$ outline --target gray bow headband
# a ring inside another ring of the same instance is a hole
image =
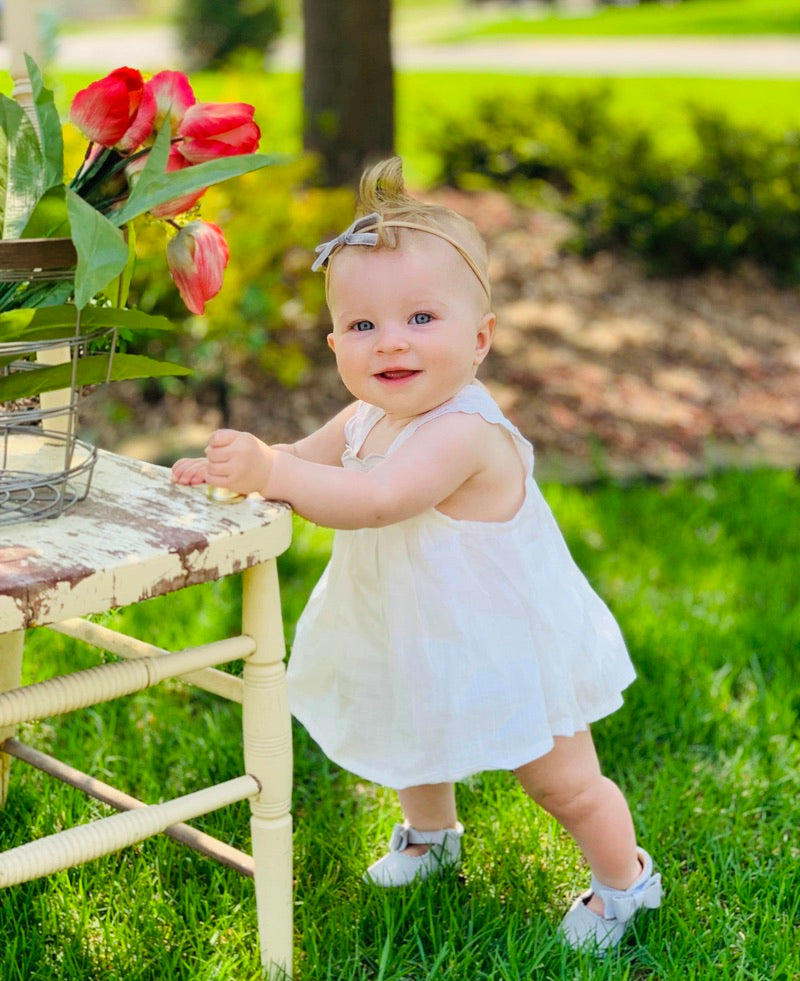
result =
[[[378,238],[377,232],[365,232],[360,229],[376,225],[381,219],[377,212],[355,219],[347,229],[335,238],[316,247],[315,251],[318,255],[311,267],[312,271],[324,268],[330,259],[334,251],[345,245],[364,245],[377,246]]]
[[[365,227],[376,226],[382,222],[385,227],[407,228],[432,234],[448,242],[459,252],[476,276],[490,301],[491,301],[491,289],[487,277],[466,249],[453,237],[434,227],[413,222],[391,219],[384,222],[377,212],[356,219],[345,231],[335,238],[316,247],[317,257],[312,265],[312,272],[326,267],[334,252],[346,245],[363,245],[376,246],[378,242],[378,234],[374,231],[362,231]]]

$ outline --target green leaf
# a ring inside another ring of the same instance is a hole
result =
[[[12,291],[0,293],[0,311],[6,311],[34,307],[50,307],[60,305],[67,302],[73,291],[73,285],[69,280],[59,282],[36,282],[3,284],[16,287]]]
[[[17,309],[0,314],[0,343],[43,340],[75,335],[77,309],[72,303],[59,306]],[[148,314],[138,309],[88,306],[81,313],[81,326],[84,331],[115,327],[132,331],[172,331],[176,326],[164,316]]]
[[[127,201],[121,209],[109,213],[109,220],[120,226],[159,205],[178,197],[224,181],[280,162],[281,158],[260,154],[244,154],[206,162],[166,174],[162,172],[143,182],[146,168]]]
[[[149,188],[156,182],[165,177],[165,170],[168,158],[171,141],[171,127],[168,117],[158,133],[152,147],[147,155],[144,169],[140,173],[124,205],[122,210],[131,209],[134,217],[143,213],[155,205],[145,203],[141,209],[139,204],[140,200],[147,202]],[[116,213],[111,212],[109,218],[116,223]]]
[[[58,112],[55,106],[53,92],[44,86],[40,71],[36,63],[29,55],[25,54],[27,68],[33,91],[34,104],[39,123],[40,133],[40,141],[44,164],[44,178],[46,187],[52,187],[63,183],[63,159],[64,153],[61,123]]]
[[[20,237],[37,203],[46,189],[45,172],[41,149],[34,128],[25,112],[13,99],[0,94],[0,154],[2,158],[0,165],[0,214],[2,218],[2,239]]]
[[[113,356],[110,377],[108,371],[109,354],[84,357],[77,363],[76,385],[81,386],[113,381],[152,377],[186,375],[191,373],[190,369],[180,365],[156,360],[142,356],[117,353]],[[67,363],[34,370],[18,372],[0,378],[0,402],[8,402],[35,396],[48,391],[70,388],[72,380],[72,363]]]
[[[78,261],[75,280],[75,305],[82,309],[93,296],[100,292],[123,271],[128,260],[128,247],[121,232],[112,223],[72,190],[67,188],[66,197],[72,237],[78,256]]]
[[[136,241],[135,226],[131,223],[127,227],[128,260],[124,269],[119,278],[118,283],[117,295],[114,298],[115,307],[123,308],[128,299],[136,260],[136,254],[135,245]]]
[[[20,238],[38,238],[69,237],[70,229],[66,201],[66,190],[62,183],[48,189],[38,201]]]

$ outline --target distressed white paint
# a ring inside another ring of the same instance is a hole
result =
[[[287,507],[252,497],[236,504],[219,504],[207,500],[203,487],[184,487],[171,483],[168,469],[102,452],[96,465],[88,498],[57,519],[0,527],[0,632],[55,622],[126,605],[179,588],[238,572],[284,551],[291,538],[291,519]]]

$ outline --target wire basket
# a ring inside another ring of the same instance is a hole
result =
[[[78,412],[81,390],[77,382],[78,363],[97,344],[109,348],[109,374],[115,342],[114,331],[106,329],[82,332],[79,313],[76,307],[74,332],[68,336],[48,340],[0,342],[0,372],[5,377],[21,372],[35,373],[56,364],[68,364],[69,386],[61,390],[0,404],[0,525],[58,516],[88,495],[97,454],[96,448],[77,436]],[[68,240],[39,240],[33,250],[19,246],[32,246],[34,242],[0,242],[0,282],[9,283],[68,280],[74,276],[74,248]]]

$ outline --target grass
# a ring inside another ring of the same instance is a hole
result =
[[[476,6],[469,14],[454,15],[451,24],[439,32],[438,40],[449,42],[503,37],[550,36],[602,37],[611,36],[738,36],[800,33],[800,3],[796,0],[693,0],[689,2],[663,3],[643,3],[633,6],[600,6],[578,13],[564,9],[553,11],[536,4],[516,9],[507,5],[492,5],[487,13]]]
[[[661,910],[642,919],[620,951],[600,962],[566,953],[554,941],[554,929],[570,897],[586,884],[586,871],[573,845],[550,819],[532,807],[507,773],[480,774],[459,786],[460,811],[469,833],[463,873],[400,892],[383,893],[360,884],[360,873],[379,853],[397,814],[392,795],[334,767],[298,727],[295,740],[296,976],[303,981],[504,981],[528,979],[730,979],[795,981],[800,975],[796,928],[800,908],[800,751],[798,747],[800,618],[800,483],[791,471],[729,472],[694,481],[544,488],[576,557],[622,623],[639,674],[623,709],[594,728],[605,770],[626,790],[641,838],[665,876],[666,900]],[[65,979],[239,979],[258,978],[252,884],[161,837],[102,860],[0,893],[5,942],[0,948],[0,977],[9,981]],[[151,801],[240,772],[239,709],[175,683],[134,697],[27,727],[22,738]],[[210,639],[237,629],[239,609],[237,582],[228,580],[116,613],[108,620],[168,646]],[[105,811],[103,807],[15,763],[9,805],[0,815],[0,837],[4,848]],[[327,557],[331,534],[298,521],[294,545],[280,561],[287,635]],[[33,631],[26,657],[26,681],[95,662],[98,655],[46,631]],[[226,841],[248,848],[247,805],[237,805],[197,822]]]

